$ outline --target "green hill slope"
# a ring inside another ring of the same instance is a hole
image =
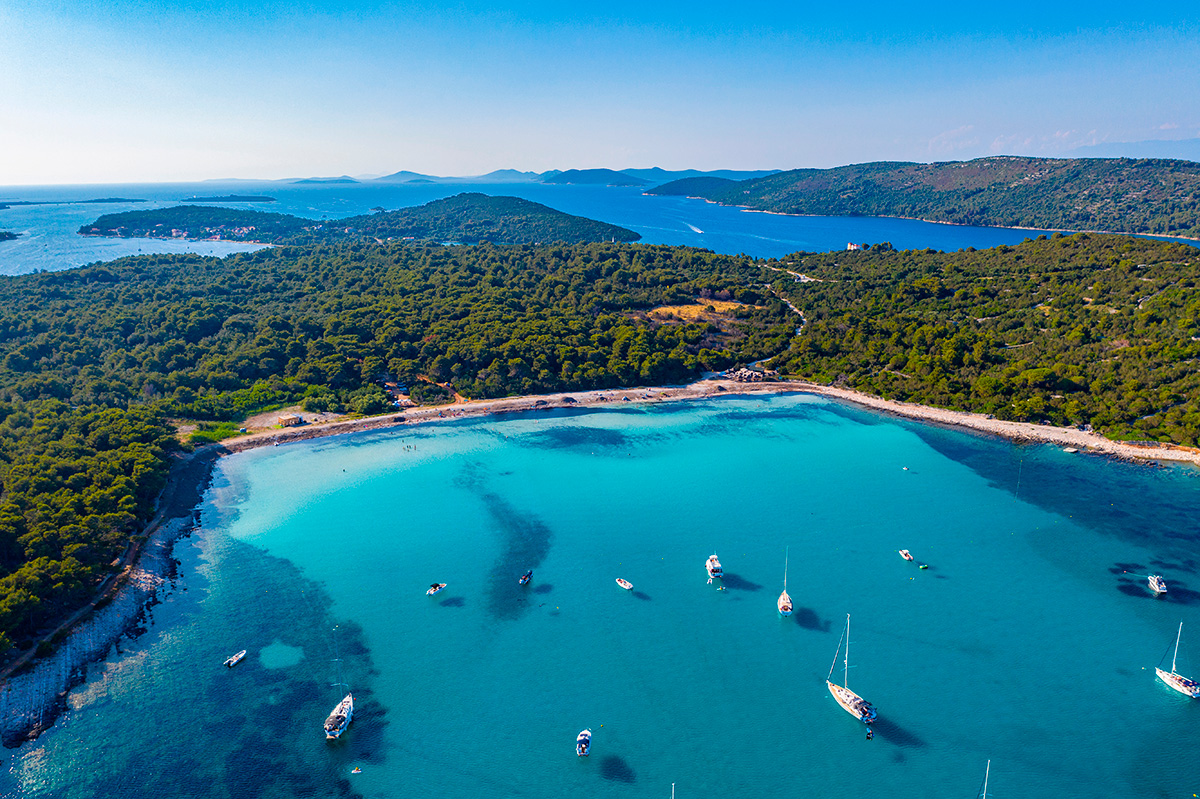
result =
[[[1200,163],[1158,159],[1049,159],[1002,156],[969,161],[927,164],[883,162],[824,169],[794,170],[734,184],[703,186],[693,182],[675,181],[649,191],[656,194],[698,196],[719,202],[781,213],[907,217],[962,224],[1117,232],[1200,237]]]
[[[83,235],[249,241],[277,244],[302,244],[322,241],[364,239],[406,239],[436,241],[511,243],[615,241],[636,241],[641,235],[617,226],[564,213],[525,199],[470,193],[433,201],[421,206],[333,220],[312,220],[291,215],[207,206],[185,206],[105,215],[78,230]]]

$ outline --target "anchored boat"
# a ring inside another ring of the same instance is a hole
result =
[[[875,721],[877,717],[877,711],[872,705],[848,688],[848,665],[849,631],[850,617],[847,613],[847,625],[843,636],[846,646],[844,665],[844,677],[842,685],[833,684],[830,678],[836,665],[837,656],[842,649],[840,641],[827,681],[827,687],[837,702],[850,714],[865,724],[869,724]]]
[[[591,739],[592,734],[590,729],[584,729],[578,734],[576,745],[577,756],[582,757],[587,757],[590,751]]]
[[[783,590],[777,601],[777,607],[779,614],[783,617],[789,617],[793,611],[793,604],[791,599],[786,590],[787,574],[788,550],[785,548],[785,570],[783,586]]]
[[[1159,596],[1167,593],[1167,587],[1164,578],[1160,575],[1152,574],[1148,576],[1148,585],[1152,592]]]
[[[247,654],[247,650],[242,650],[224,660],[224,665],[229,668],[236,666]]]
[[[723,577],[723,569],[715,552],[706,560],[706,569],[709,577],[708,581],[711,585],[713,579],[719,579]]]
[[[527,584],[531,581],[533,574],[533,570],[530,570],[525,573],[519,578],[519,585],[523,586]]]
[[[336,739],[345,731],[351,721],[354,709],[354,702],[352,693],[348,693],[334,708],[324,723],[324,729],[327,739]]]
[[[432,596],[438,593],[444,589],[447,584],[441,583],[433,583],[430,587],[426,592],[428,596]]]
[[[914,561],[914,558],[911,554],[908,549],[901,549],[898,554],[907,561]]]
[[[632,583],[622,578],[616,578],[616,583],[623,589],[627,590],[631,590],[633,587]]]
[[[1182,620],[1177,634],[1170,672],[1166,671],[1160,666],[1155,669],[1157,675],[1162,681],[1175,690],[1187,696],[1194,698],[1200,698],[1200,685],[1195,681],[1179,675],[1176,670],[1176,662],[1182,630]],[[1165,661],[1165,652],[1163,658]]]

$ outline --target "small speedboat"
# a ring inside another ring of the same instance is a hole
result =
[[[444,589],[447,584],[441,583],[433,583],[426,592],[428,596],[432,596],[438,593]]]
[[[631,590],[633,587],[632,583],[622,578],[616,578],[616,583],[622,588],[626,590]]]
[[[519,585],[524,585],[528,584],[531,580],[533,575],[533,570],[530,570],[525,573],[519,578]]]
[[[589,754],[592,734],[590,729],[584,729],[579,734],[577,738],[576,745],[577,756],[583,757],[587,757]]]
[[[1160,575],[1152,574],[1148,576],[1148,587],[1157,595],[1161,595],[1167,593],[1167,587],[1164,578]]]
[[[247,654],[247,650],[242,650],[224,660],[224,665],[229,668],[236,666]]]
[[[899,552],[900,556],[907,561],[914,562],[914,558],[911,554],[908,549],[900,549]]]
[[[706,568],[709,578],[710,584],[713,579],[719,579],[723,577],[723,569],[715,552],[706,560]]]

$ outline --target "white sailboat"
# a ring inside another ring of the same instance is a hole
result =
[[[872,705],[848,688],[848,661],[850,618],[847,613],[847,623],[844,638],[846,645],[844,664],[844,677],[842,685],[837,685],[829,679],[832,675],[841,646],[840,642],[826,683],[830,692],[838,703],[850,714],[865,724],[869,724],[875,721],[877,717],[877,711]]]
[[[793,611],[793,604],[791,598],[786,591],[787,575],[788,551],[785,547],[785,570],[783,586],[783,590],[777,601],[777,607],[779,614],[783,617],[789,617]]]
[[[1176,670],[1176,663],[1182,629],[1182,620],[1176,638],[1170,673],[1166,671],[1160,666],[1155,669],[1156,674],[1162,681],[1175,690],[1187,696],[1194,698],[1200,698],[1200,685],[1194,680],[1186,678],[1178,674]],[[1165,661],[1165,652],[1163,658]]]
[[[988,795],[989,795],[987,790],[988,786],[988,781],[990,773],[990,758],[987,762],[987,766],[985,772],[985,778],[983,782],[983,785],[978,795],[977,799],[987,799]]]
[[[325,721],[323,727],[327,739],[336,739],[345,731],[352,719],[354,708],[354,699],[348,685],[341,681],[340,665],[342,660],[337,655],[337,645],[335,636],[335,661],[338,665],[337,674],[339,681],[333,685],[347,687],[348,693],[333,709]]]

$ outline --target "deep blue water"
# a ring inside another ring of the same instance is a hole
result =
[[[190,196],[263,195],[276,197],[275,203],[233,206],[319,218],[337,218],[369,212],[374,207],[396,209],[467,191],[523,197],[565,212],[624,226],[641,234],[646,243],[697,246],[728,254],[744,253],[758,257],[776,257],[794,252],[844,249],[847,243],[877,243],[888,241],[900,248],[931,248],[949,251],[973,246],[979,248],[1018,243],[1037,231],[943,225],[909,220],[863,217],[795,217],[745,211],[685,198],[645,196],[639,188],[526,184],[301,184],[245,182],[227,183],[0,187],[0,201],[76,200],[117,197],[152,201],[134,204],[15,206],[0,211],[0,228],[23,234],[18,240],[0,243],[0,274],[17,274],[41,269],[54,270],[140,253],[185,251],[220,255],[253,247],[228,243],[86,238],[76,235],[78,228],[106,213],[175,205]]]
[[[179,574],[146,633],[94,668],[53,730],[9,756],[0,794],[7,797],[469,797],[658,796],[741,795],[758,797],[973,796],[991,758],[991,795],[1047,799],[1067,796],[1188,797],[1199,788],[1200,704],[1162,686],[1152,671],[1184,620],[1183,673],[1200,674],[1200,471],[1124,464],[898,420],[804,394],[508,416],[333,438],[254,451],[221,460],[196,533],[178,546]],[[824,685],[848,613],[853,616],[850,685],[880,708],[875,739],[833,702]],[[341,694],[339,679],[353,686],[360,709],[343,739],[326,743],[319,725]],[[785,621],[774,612],[788,546],[795,615]],[[715,549],[726,567],[725,592],[705,582],[704,561]],[[1139,578],[1150,569],[1165,574],[1171,593],[1156,601]],[[595,732],[592,757],[574,757],[573,738],[585,726]],[[242,647],[251,654],[231,672],[220,661]],[[897,556],[901,547],[931,565],[923,572]],[[449,586],[434,599],[423,592],[434,580]],[[535,580],[522,589],[516,578],[532,567]]]

